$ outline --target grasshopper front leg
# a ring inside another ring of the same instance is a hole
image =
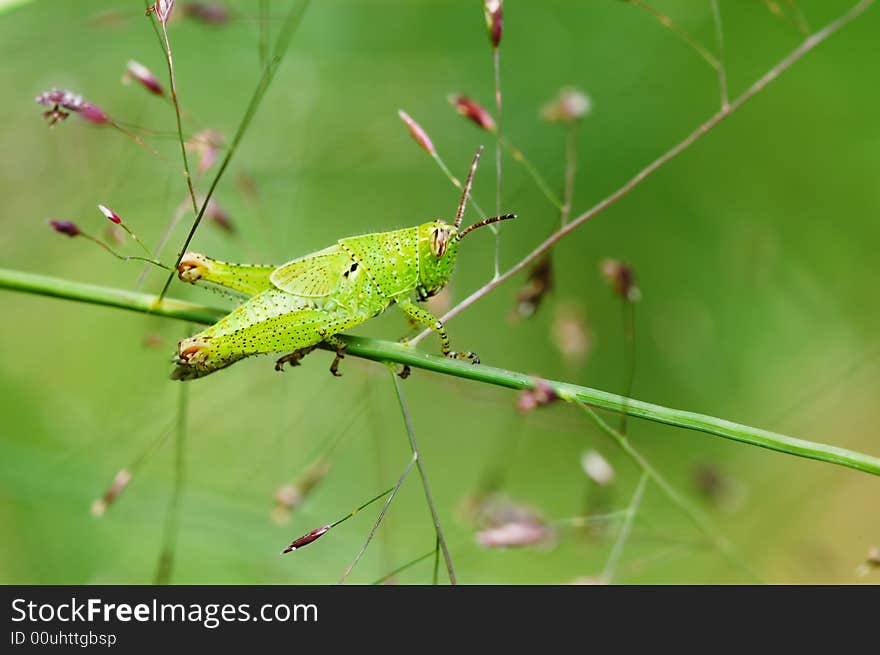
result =
[[[450,342],[443,323],[432,314],[426,310],[419,307],[408,298],[397,298],[396,303],[407,316],[417,323],[437,333],[441,343],[441,351],[444,356],[456,359],[468,360],[475,364],[479,364],[480,360],[477,354],[472,352],[456,352],[451,350]]]

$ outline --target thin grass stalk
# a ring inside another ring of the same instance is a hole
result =
[[[592,407],[625,413],[630,416],[704,433],[800,457],[831,463],[880,476],[880,458],[839,447],[804,440],[707,415],[662,406],[587,387],[556,381],[547,381],[557,395]],[[82,283],[25,272],[0,269],[0,289],[4,289],[125,309],[153,315],[204,324],[212,324],[227,314],[225,310],[176,299],[160,299],[152,295]],[[384,363],[391,362],[433,372],[517,390],[534,389],[536,382],[532,376],[483,364],[475,366],[463,361],[424,353],[404,344],[360,337],[339,335],[346,344],[346,353],[352,356]]]
[[[411,419],[403,394],[398,376],[394,370],[390,368],[390,373],[408,435],[411,448],[422,482],[424,492],[434,525],[437,539],[443,554],[450,582],[453,586],[457,584],[455,571],[430,488],[426,473],[423,466]]]

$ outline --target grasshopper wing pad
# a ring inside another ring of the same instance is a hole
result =
[[[348,270],[352,263],[350,256],[336,245],[326,249],[294,260],[278,267],[270,276],[270,280],[274,286],[283,291],[300,297],[313,298],[325,297],[333,293],[344,280],[343,274]]]

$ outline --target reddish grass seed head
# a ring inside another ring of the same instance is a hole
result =
[[[194,135],[186,144],[187,149],[192,150],[199,155],[198,173],[204,173],[214,165],[224,144],[223,136],[215,130],[211,129],[204,129]]]
[[[436,150],[431,140],[423,128],[404,111],[399,109],[399,115],[401,119],[406,125],[413,139],[431,156],[436,156]]]
[[[122,220],[116,212],[104,205],[100,204],[99,203],[98,208],[105,217],[112,222],[118,225],[122,223]]]
[[[516,293],[516,305],[510,317],[512,321],[528,318],[536,312],[543,300],[553,288],[554,284],[553,265],[552,259],[549,254],[540,258],[530,269],[526,283]]]
[[[55,125],[58,121],[66,119],[70,113],[76,113],[85,120],[94,124],[105,124],[110,122],[109,116],[97,106],[84,100],[82,96],[63,89],[54,88],[35,97],[35,101],[40,104],[51,108],[42,114],[50,125]]]
[[[107,509],[117,498],[131,482],[133,475],[131,471],[127,469],[120,469],[114,478],[110,486],[102,497],[94,501],[91,507],[91,513],[96,517],[101,516],[105,513]]]
[[[492,46],[497,49],[499,47],[502,35],[502,0],[484,0],[484,13],[487,30]]]
[[[534,387],[531,389],[525,389],[520,392],[517,403],[517,408],[521,414],[529,413],[537,408],[550,404],[559,398],[557,394],[550,384],[545,380],[538,378],[533,378]]]
[[[282,551],[282,555],[304,547],[310,544],[322,536],[331,529],[331,525],[326,525],[311,531],[295,540],[287,547]]]
[[[158,0],[146,9],[146,15],[155,14],[164,27],[167,24],[174,7],[174,0]]]
[[[50,219],[48,222],[51,228],[60,233],[74,238],[82,233],[76,224],[70,221],[64,220],[58,220]]]
[[[494,132],[496,128],[496,124],[494,120],[487,110],[481,105],[467,96],[460,94],[453,94],[449,96],[449,101],[459,114],[469,119],[479,127],[489,132]]]
[[[129,84],[133,81],[138,83],[152,94],[160,96],[165,96],[165,90],[156,77],[145,65],[133,60],[128,60],[126,71],[122,78],[123,84]]]
[[[630,302],[637,302],[641,297],[641,293],[636,283],[635,273],[633,268],[624,262],[613,258],[606,258],[601,261],[599,265],[599,269],[602,276],[611,287],[615,294]]]

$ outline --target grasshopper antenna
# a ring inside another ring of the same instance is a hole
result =
[[[458,207],[454,224],[455,228],[459,228],[465,211],[471,188],[473,179],[479,160],[484,148],[481,144],[475,155],[465,184],[462,197]]]
[[[469,233],[481,227],[494,223],[506,220],[510,220],[516,218],[517,214],[507,214],[498,216],[489,217],[471,225],[460,232],[454,237],[458,240],[460,240]]]

